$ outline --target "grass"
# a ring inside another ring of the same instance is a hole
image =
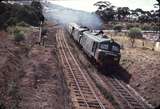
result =
[[[95,84],[96,86],[107,100],[112,104],[115,109],[121,109],[119,105],[116,100],[110,92],[96,81],[93,76],[89,73],[89,74],[91,78]]]
[[[135,41],[134,46],[139,48],[146,49],[144,48],[149,49],[153,50],[152,49],[154,48],[155,44],[153,41],[151,41],[140,39],[135,39]],[[126,48],[127,47],[131,47],[131,43],[129,38],[126,36],[113,36],[112,38],[116,41],[121,45],[122,45]]]

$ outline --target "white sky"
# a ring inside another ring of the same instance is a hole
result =
[[[62,6],[67,7],[74,9],[86,11],[91,12],[95,11],[98,8],[94,6],[93,5],[93,4],[100,0],[58,0],[56,1],[52,0],[48,0],[46,1],[51,1],[52,3],[57,4]],[[153,10],[154,8],[153,4],[157,3],[156,2],[156,0],[107,0],[105,1],[110,1],[114,6],[121,7],[127,6],[128,7],[131,9],[142,8],[144,10]],[[103,1],[104,1],[106,0],[101,0]]]

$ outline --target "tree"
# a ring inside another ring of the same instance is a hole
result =
[[[160,14],[160,0],[156,0],[157,2],[154,6],[157,8],[158,5],[158,25],[159,29],[158,29],[160,33],[160,16],[159,18]],[[159,36],[158,40],[160,41],[160,34],[159,32]]]
[[[159,3],[153,4],[156,6],[160,7],[160,0],[155,0]]]
[[[142,33],[140,28],[138,28],[134,27],[130,29],[128,35],[130,38],[131,43],[131,47],[134,47],[135,39],[138,38],[142,38]]]
[[[107,1],[99,1],[95,3],[94,6],[98,6],[98,10],[103,10],[110,7],[111,5],[111,3]]]
[[[0,2],[0,29],[4,29],[8,27],[9,26],[13,26],[18,24],[16,23],[25,22],[27,24],[34,26],[38,26],[41,24],[39,23],[44,21],[44,17],[42,11],[42,5],[38,2],[33,1],[31,5],[24,5],[14,4],[4,3]]]
[[[43,8],[41,4],[41,3],[37,1],[33,1],[31,4],[32,7],[36,9],[41,11],[41,13]]]
[[[130,15],[130,9],[127,7],[120,7],[118,8],[117,9],[117,14],[118,20],[123,20],[121,19],[125,20],[127,15]]]
[[[100,16],[104,21],[112,21],[114,19],[115,11],[114,10],[115,6],[111,5],[111,3],[107,1],[100,1],[96,3],[93,5],[98,7],[98,8],[96,12],[96,14]]]

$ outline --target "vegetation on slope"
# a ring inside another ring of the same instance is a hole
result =
[[[44,21],[44,17],[42,13],[42,8],[43,10],[42,4],[41,6],[40,2],[33,1],[31,4],[32,5],[26,5],[12,4],[0,2],[0,29],[4,29],[8,27],[9,26],[13,26],[18,24],[22,22],[25,24],[25,23],[33,26],[39,26],[41,21],[43,22]]]

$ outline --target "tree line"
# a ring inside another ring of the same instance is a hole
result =
[[[3,1],[7,1],[5,0],[0,0],[0,29],[4,29],[8,27],[9,26],[13,26],[18,24],[19,23],[24,22],[22,23],[28,24],[34,26],[39,26],[41,21],[44,21],[43,11],[42,13],[43,8],[40,2],[36,1],[31,1],[33,2],[29,5],[25,5],[15,4],[17,3],[13,4],[10,4],[6,2],[7,3],[1,2]]]
[[[158,3],[153,5],[155,6],[153,7],[157,7],[157,10],[145,11],[139,8],[133,10],[128,7],[116,7],[109,2],[107,1],[100,1],[94,4],[94,5],[98,7],[97,11],[95,13],[100,16],[100,17],[104,22],[113,21],[130,22],[148,23],[154,22],[153,23],[159,22],[160,16],[159,18],[160,14],[160,10],[159,8],[160,4],[160,0],[157,0]]]

